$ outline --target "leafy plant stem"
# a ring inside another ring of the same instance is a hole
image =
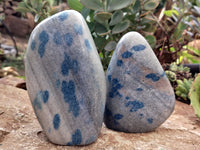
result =
[[[182,14],[176,23],[174,27],[168,34],[169,38],[171,37],[175,30],[176,29],[183,18],[184,17],[191,14],[190,12],[186,12],[188,13],[184,13],[183,16]]]

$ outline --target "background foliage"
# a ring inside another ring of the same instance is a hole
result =
[[[103,63],[104,69],[106,69],[112,54],[112,52],[115,48],[116,44],[122,36],[126,33],[130,31],[136,31],[142,34],[146,39],[154,50],[161,64],[166,63],[171,63],[175,61],[180,63],[184,60],[188,62],[198,63],[199,51],[191,47],[185,46],[192,40],[199,37],[200,30],[199,29],[200,24],[199,23],[200,9],[199,0],[194,1],[184,0],[174,1],[176,0],[130,0],[126,1],[116,0],[98,0],[94,2],[93,0],[72,0],[68,0],[69,6],[74,9],[82,13],[86,20],[88,24]]]

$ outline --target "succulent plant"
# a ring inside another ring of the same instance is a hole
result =
[[[45,19],[46,18],[58,12],[60,10],[55,10],[57,9],[53,7],[53,6],[58,3],[57,2],[53,0],[35,0],[37,1],[29,0],[25,0],[21,1],[16,9],[16,11],[23,13],[27,13],[28,12],[32,13],[35,17],[35,22],[38,23]]]
[[[175,90],[177,91],[175,92],[177,96],[179,96],[183,98],[184,100],[188,100],[189,98],[188,93],[189,95],[190,88],[192,84],[192,80],[190,78],[189,80],[185,79],[182,81],[183,80],[178,80],[176,81],[178,85]]]
[[[175,63],[170,64],[170,70],[174,72],[190,72],[190,68],[186,67],[185,67],[182,65],[178,65],[174,62]]]
[[[176,79],[176,74],[173,72],[168,70],[166,71],[165,72],[165,73],[168,78],[171,82],[175,82],[177,78]]]

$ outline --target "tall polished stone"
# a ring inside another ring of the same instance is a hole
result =
[[[48,18],[36,26],[29,39],[25,62],[27,88],[30,99],[39,122],[50,141],[57,144],[66,145],[86,145],[94,142],[97,138],[100,132],[103,120],[103,116],[106,96],[106,84],[104,72],[93,40],[87,25],[81,14],[73,10],[67,10]]]
[[[117,45],[108,68],[107,75],[107,96],[105,112],[105,118],[104,120],[107,127],[118,131],[139,133],[137,132],[147,132],[155,130],[158,127],[168,118],[173,111],[174,108],[175,98],[174,92],[166,75],[150,46],[147,42],[139,33],[135,32],[129,32],[123,36]]]

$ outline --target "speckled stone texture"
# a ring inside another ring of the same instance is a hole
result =
[[[33,107],[40,124],[51,142],[62,145],[86,145],[95,141],[99,134],[102,126],[106,95],[106,84],[104,72],[92,37],[83,17],[77,12],[72,10],[68,10],[57,14],[45,20],[34,29],[29,40],[25,62],[27,89]]]
[[[170,115],[174,111],[175,98],[173,90],[167,77],[155,55],[150,46],[147,42],[139,33],[135,32],[129,32],[122,37],[117,46],[110,62],[107,73],[107,96],[105,112],[105,116],[104,120],[107,127],[114,130],[126,132],[131,132],[135,133],[142,132],[149,132],[154,130],[164,122]]]

